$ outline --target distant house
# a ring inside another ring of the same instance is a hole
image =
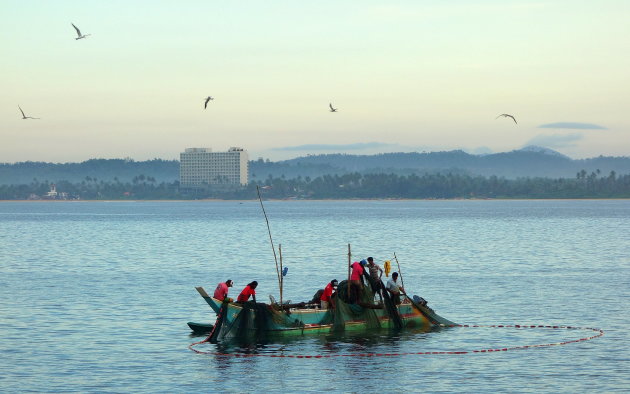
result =
[[[57,191],[56,190],[56,186],[55,184],[51,184],[50,187],[50,191],[46,193],[45,198],[50,199],[56,199],[58,195]]]
[[[50,187],[50,191],[45,194],[46,195],[42,196],[43,199],[56,200],[67,200],[68,198],[68,193],[64,192],[57,192],[55,184],[51,184]]]

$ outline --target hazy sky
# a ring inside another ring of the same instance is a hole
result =
[[[33,161],[72,162],[94,158],[175,159],[187,147],[210,147],[218,151],[237,145],[248,150],[252,159],[261,156],[275,160],[310,153],[444,150],[461,149],[473,152],[508,151],[533,143],[555,149],[574,158],[630,154],[630,0],[572,1],[521,0],[311,1],[129,1],[56,1],[0,0],[0,162]],[[92,36],[78,41],[71,23]],[[21,120],[18,103],[27,114],[41,120]],[[518,125],[509,118],[494,119],[503,112],[515,115]],[[210,94],[216,98],[203,111],[203,99]],[[340,111],[328,112],[329,101]]]

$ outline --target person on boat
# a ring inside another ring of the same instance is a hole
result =
[[[386,288],[390,293],[395,304],[398,305],[401,303],[400,296],[401,293],[406,294],[403,287],[397,283],[398,276],[399,276],[397,272],[394,272],[390,278],[387,283]]]
[[[251,295],[253,300],[255,303],[256,301],[256,294],[255,290],[258,284],[258,282],[257,281],[253,281],[246,286],[239,295],[237,299],[237,302],[242,303],[246,303],[249,299]]]
[[[363,260],[360,262],[356,261],[350,265],[352,269],[349,284],[349,297],[351,302],[356,303],[359,301],[359,295],[363,286],[361,279],[363,275],[364,271],[364,267],[367,263],[367,261]]]
[[[383,301],[382,292],[383,286],[382,279],[383,271],[381,267],[375,263],[373,257],[367,257],[367,265],[370,277],[372,279],[373,289],[372,289],[375,293],[379,295],[381,302]]]
[[[309,303],[321,308],[321,298],[323,294],[324,290],[323,287],[322,289],[318,289]]]
[[[330,305],[333,309],[335,307],[333,299],[333,294],[336,290],[338,283],[337,279],[333,279],[330,283],[328,283],[323,292],[320,299],[321,309],[328,309]]]
[[[226,282],[222,282],[218,284],[215,290],[213,297],[221,301],[228,300],[226,301],[231,303],[232,299],[227,297],[229,289],[229,288],[233,286],[233,282],[230,278]]]

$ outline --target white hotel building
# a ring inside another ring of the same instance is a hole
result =
[[[248,183],[248,153],[244,149],[236,147],[232,147],[226,152],[212,152],[212,148],[186,148],[184,152],[180,153],[180,187],[185,188],[202,188],[213,185],[244,185]]]

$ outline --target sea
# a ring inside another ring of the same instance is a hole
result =
[[[0,202],[0,392],[81,392],[85,393],[226,392],[630,392],[630,200],[354,200],[350,201],[264,201],[264,213],[260,201],[72,202]],[[186,322],[214,323],[216,316],[194,288],[202,285],[210,295],[218,283],[232,278],[231,296],[235,297],[249,281],[258,280],[257,301],[279,298],[277,264],[289,268],[284,279],[283,301],[306,301],[333,279],[347,279],[348,252],[352,261],[372,256],[379,265],[390,259],[394,271],[400,272],[407,292],[424,298],[437,314],[466,327],[447,327],[429,331],[373,331],[349,335],[307,335],[248,344],[197,344],[207,336],[193,334]]]

